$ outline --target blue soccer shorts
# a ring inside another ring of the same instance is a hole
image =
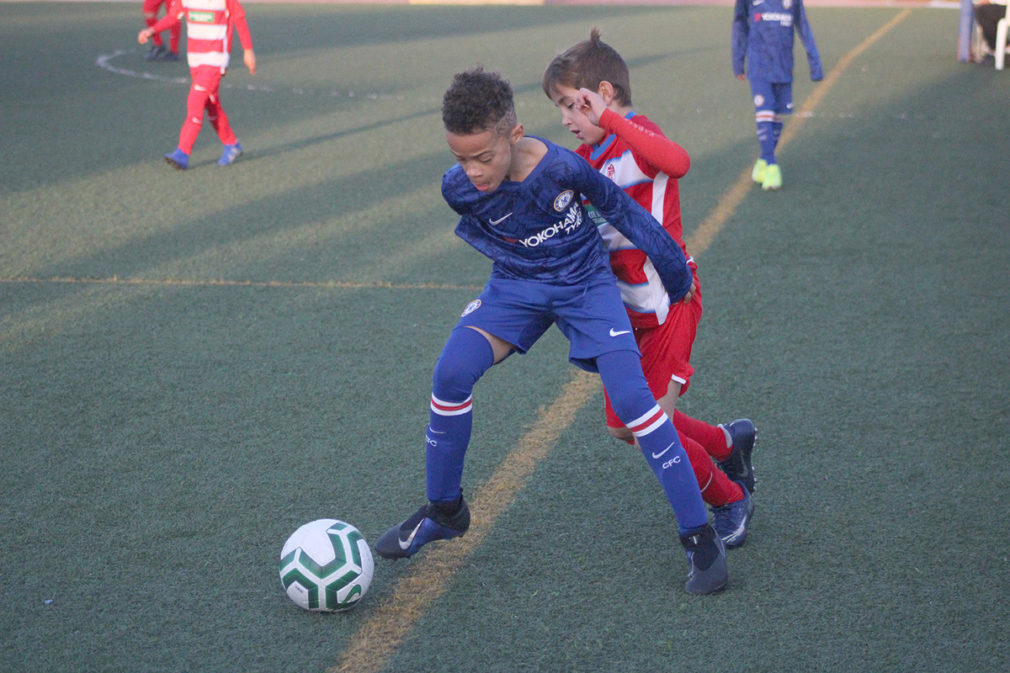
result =
[[[562,285],[492,276],[481,294],[466,307],[457,326],[477,327],[512,345],[521,354],[525,353],[555,323],[570,342],[569,361],[587,371],[596,372],[595,358],[611,351],[627,350],[639,353],[632,329],[619,290],[611,274],[592,276],[587,282],[574,285]]]
[[[793,107],[791,82],[787,83],[774,83],[758,79],[750,79],[749,81],[752,93],[755,112],[757,114],[763,111],[770,111],[778,115],[792,114]]]

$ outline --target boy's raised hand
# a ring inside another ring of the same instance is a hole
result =
[[[579,89],[575,103],[586,115],[590,122],[598,126],[600,118],[607,107],[606,103],[599,93],[593,91],[587,88]]]

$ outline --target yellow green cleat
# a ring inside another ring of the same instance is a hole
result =
[[[766,191],[777,190],[782,187],[782,177],[780,167],[776,164],[768,164],[765,169],[762,184],[762,189]]]
[[[758,159],[755,164],[752,170],[752,180],[759,184],[763,184],[766,169],[768,164],[765,159]]]

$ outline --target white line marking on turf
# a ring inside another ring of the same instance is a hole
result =
[[[153,73],[148,71],[140,71],[115,65],[111,61],[128,54],[136,53],[137,49],[118,49],[111,53],[99,55],[96,59],[95,66],[114,74],[140,79],[165,82],[189,86],[191,80],[187,71],[187,76],[171,76]],[[374,92],[363,93],[350,90],[321,90],[297,87],[283,90],[284,93],[299,95],[311,95],[327,97],[344,97],[349,99],[362,98],[370,100],[406,100],[406,96],[402,95],[382,94]],[[249,84],[241,84],[237,85],[223,80],[220,87],[230,89],[269,92],[282,91],[272,86]]]

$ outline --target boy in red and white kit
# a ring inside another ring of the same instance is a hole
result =
[[[658,126],[632,109],[629,74],[626,63],[614,49],[600,40],[599,30],[593,28],[589,40],[578,43],[551,61],[541,80],[545,93],[561,111],[562,123],[583,142],[575,151],[622,188],[657,219],[685,252],[694,277],[694,293],[681,302],[672,303],[647,256],[587,206],[605,242],[642,357],[642,367],[655,398],[671,418],[689,458],[705,502],[714,509],[714,527],[728,548],[743,545],[753,508],[754,477],[750,459],[757,433],[751,420],[743,419],[715,427],[674,410],[678,398],[687,390],[693,370],[689,361],[702,310],[697,268],[682,239],[678,180],[689,171],[690,157],[681,146],[665,137]],[[615,414],[607,397],[606,402],[607,428],[614,437],[632,442],[632,435]]]
[[[177,23],[169,29],[169,45],[167,49],[159,31],[152,35],[152,45],[146,56],[146,60],[156,60],[161,59],[171,61],[178,61],[178,53],[181,30],[181,23]],[[148,27],[154,26],[157,22],[158,11],[162,4],[168,5],[169,0],[144,0],[142,10],[145,22]]]
[[[243,60],[253,75],[256,71],[256,59],[244,10],[239,0],[170,0],[167,14],[161,20],[139,32],[138,43],[145,44],[154,34],[178,24],[185,15],[187,26],[187,60],[193,78],[187,101],[187,117],[180,132],[178,148],[165,155],[165,160],[177,169],[186,169],[191,151],[203,122],[204,111],[225,147],[218,164],[223,166],[232,164],[244,151],[231,128],[219,98],[220,81],[226,72],[229,62],[233,31],[237,30],[244,51]]]

